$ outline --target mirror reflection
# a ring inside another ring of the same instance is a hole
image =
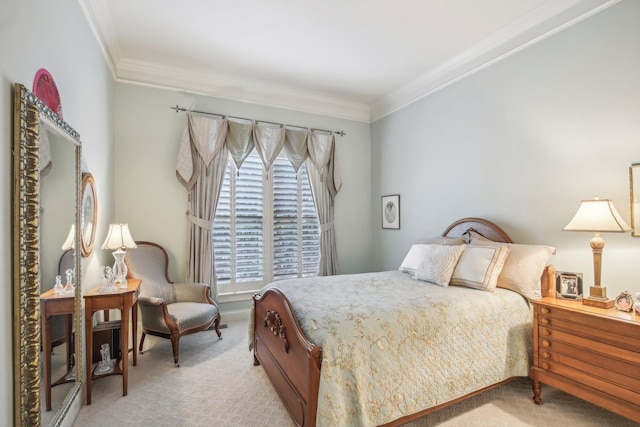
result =
[[[640,237],[640,163],[634,163],[629,167],[630,183],[630,204],[632,235],[634,237]]]
[[[54,416],[62,406],[63,401],[72,388],[75,377],[73,370],[75,363],[73,316],[74,306],[74,293],[69,293],[64,289],[68,282],[67,272],[71,270],[70,283],[75,286],[75,278],[74,263],[76,254],[75,247],[75,146],[61,136],[45,123],[41,123],[40,130],[41,147],[48,146],[47,160],[40,165],[40,276],[42,345],[43,351],[41,355],[41,419],[43,425],[50,425]]]

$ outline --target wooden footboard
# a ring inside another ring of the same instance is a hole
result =
[[[306,427],[315,426],[321,363],[321,349],[310,342],[303,333],[288,300],[278,288],[272,288],[259,295],[254,296],[254,363],[262,365],[274,387],[297,425]]]

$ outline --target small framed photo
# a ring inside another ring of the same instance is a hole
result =
[[[581,300],[583,293],[583,277],[582,273],[568,272],[556,271],[556,297],[558,298],[576,300]]]
[[[633,311],[634,303],[632,295],[628,291],[624,291],[615,298],[615,305],[614,305],[617,310],[625,312],[629,312]]]
[[[382,229],[400,229],[400,195],[389,195],[385,196],[382,196]]]

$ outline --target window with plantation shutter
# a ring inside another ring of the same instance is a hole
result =
[[[244,162],[238,171],[231,159],[228,164],[214,222],[213,235],[216,273],[219,295],[252,293],[271,281],[288,278],[312,276],[317,274],[320,253],[319,246],[320,229],[305,165],[296,173],[287,158],[276,158],[268,175],[264,172],[261,160],[254,151]]]

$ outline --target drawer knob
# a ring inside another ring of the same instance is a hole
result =
[[[550,358],[551,354],[549,352],[545,351],[542,352],[542,357],[546,359]]]
[[[550,365],[548,363],[544,362],[542,364],[542,368],[546,370],[549,369]]]
[[[551,342],[547,340],[542,340],[542,346],[545,347],[549,347],[551,346]]]
[[[542,318],[540,321],[541,324],[545,325],[549,325],[550,323],[550,319],[546,318]]]
[[[542,307],[541,309],[541,313],[543,314],[547,314],[550,313],[550,309],[546,307]]]

